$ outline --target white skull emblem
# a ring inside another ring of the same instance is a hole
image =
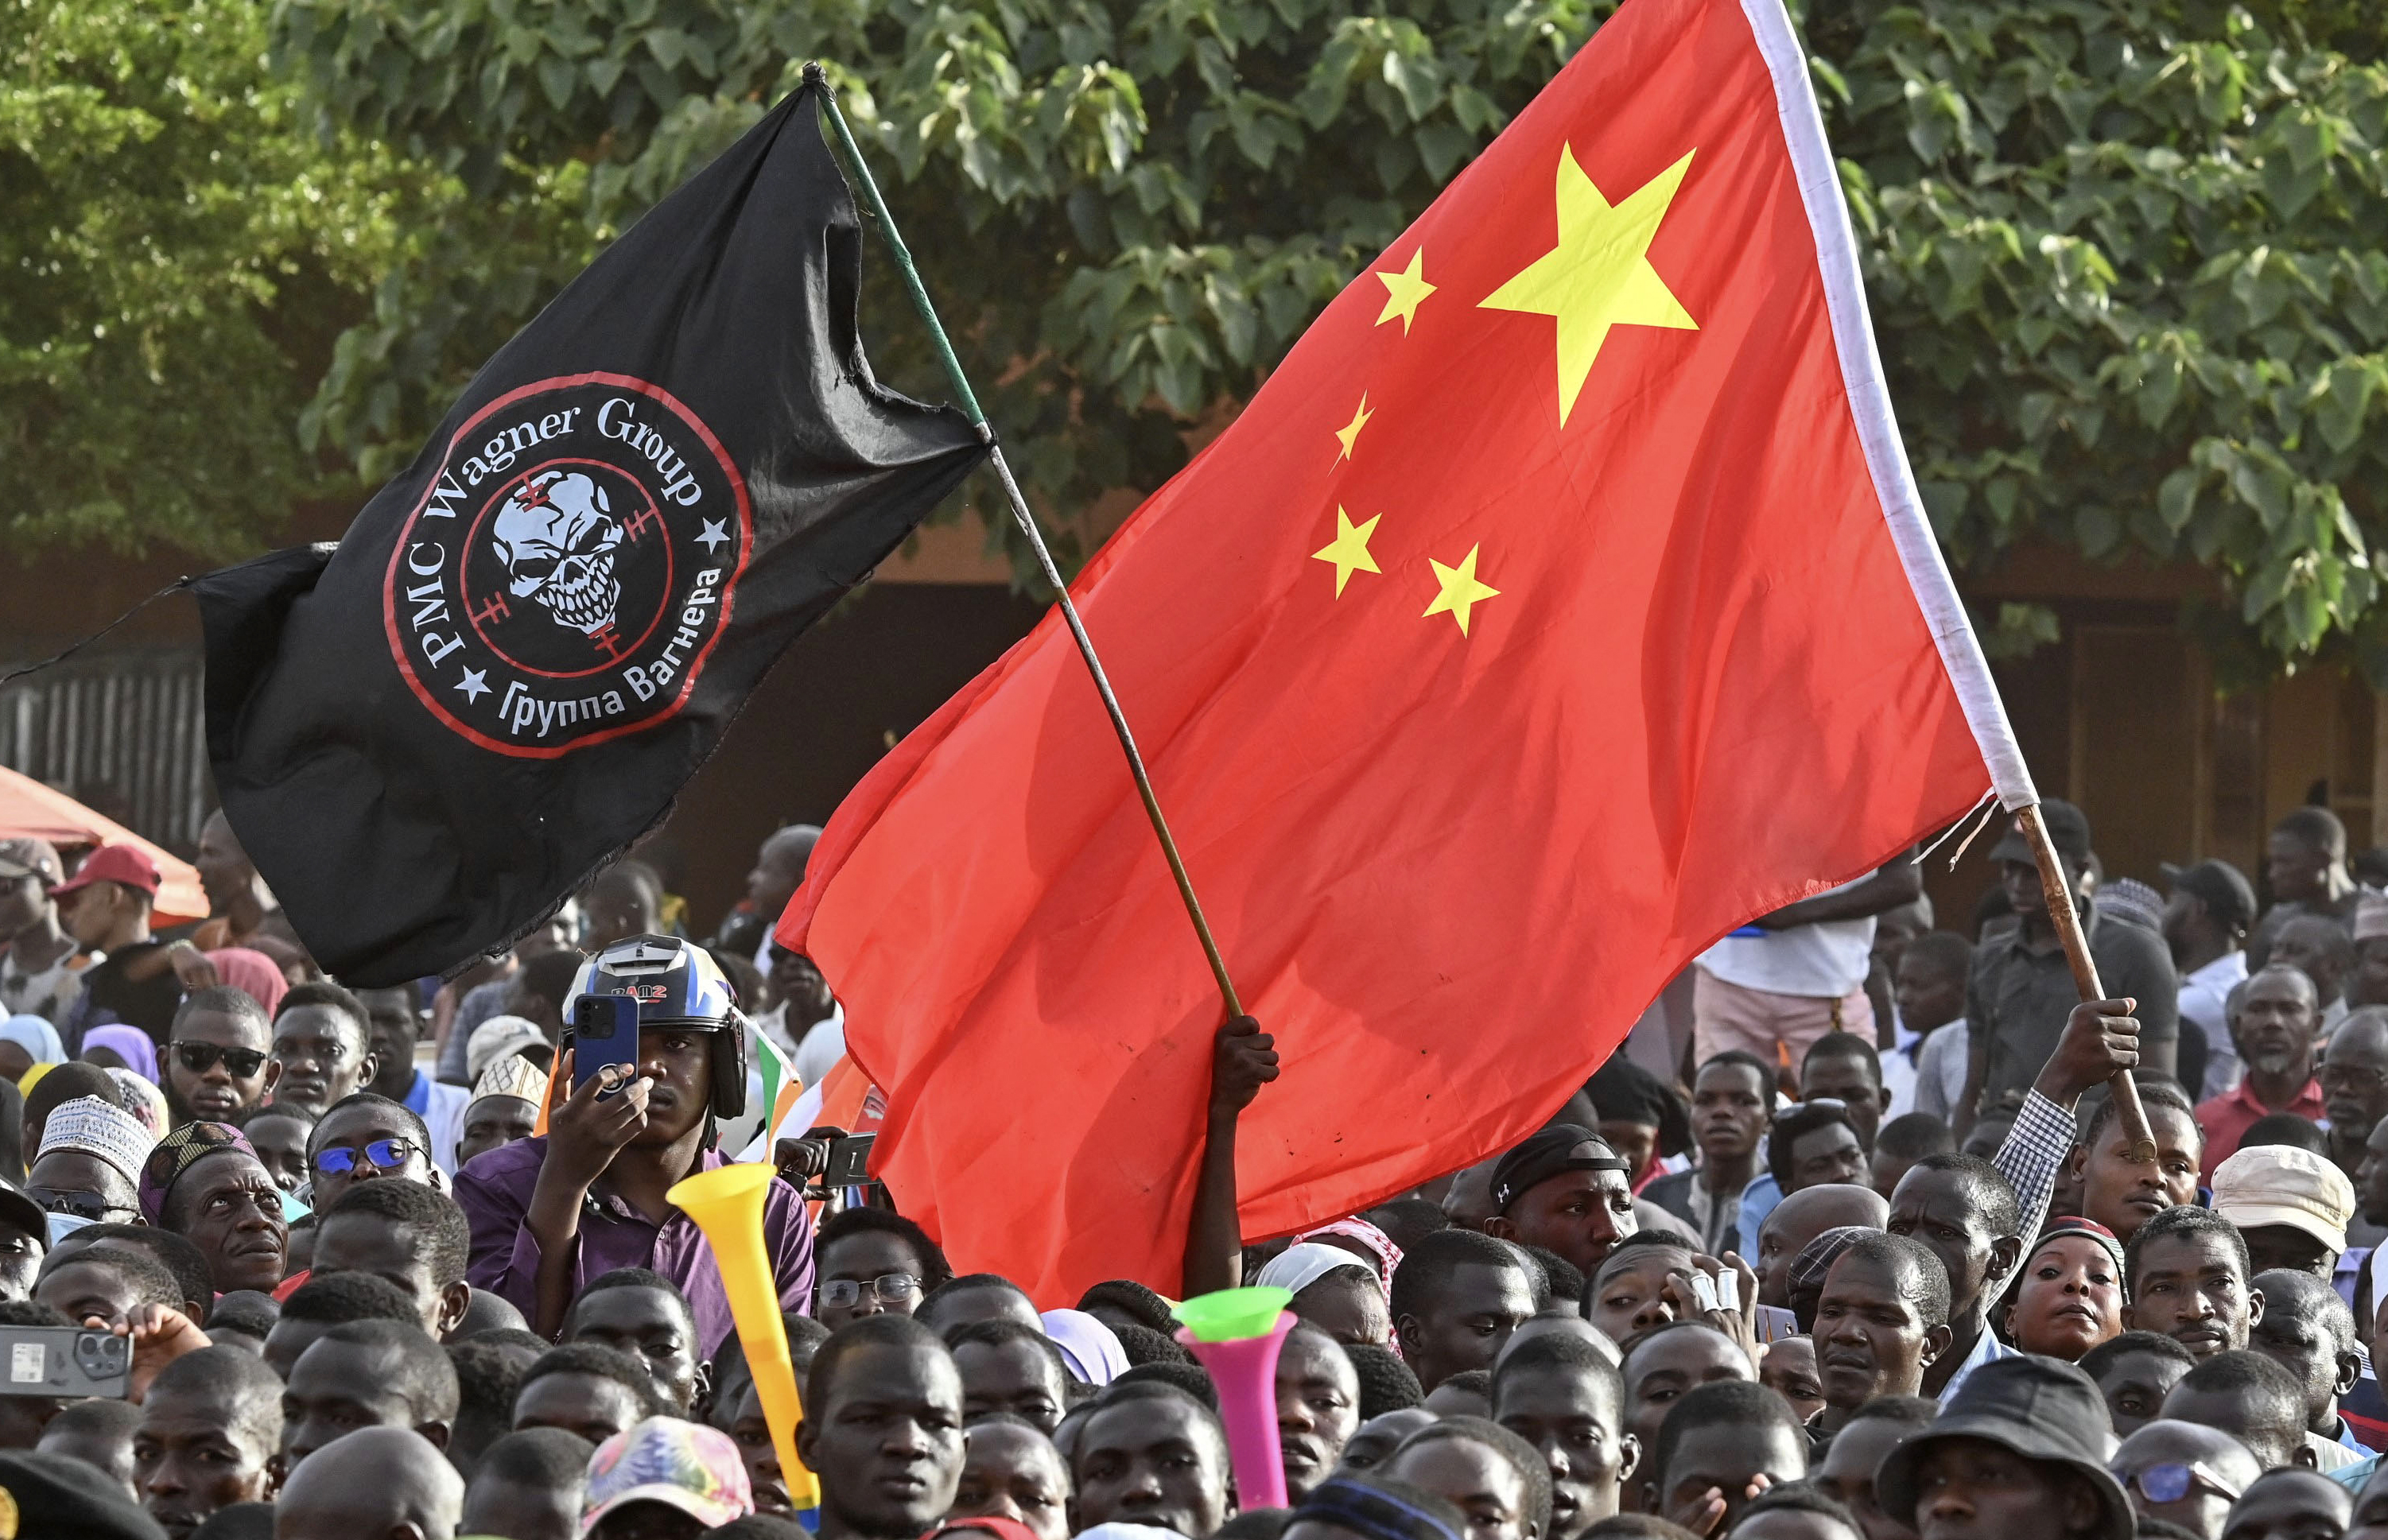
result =
[[[604,493],[589,475],[548,470],[511,494],[493,522],[493,549],[510,575],[509,591],[514,598],[534,600],[560,625],[591,636],[613,625],[621,590],[614,570],[623,531],[611,513]]]

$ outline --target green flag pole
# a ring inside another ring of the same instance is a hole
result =
[[[1005,492],[1012,515],[1032,547],[1044,577],[1059,597],[1059,605],[1125,755],[1132,777],[1229,1015],[1240,1017],[1245,1013],[1213,934],[1207,922],[1123,710],[1035,519],[1011,473],[1000,445],[972,388],[901,236],[819,63],[807,62],[802,69],[805,83],[818,88],[828,116],[869,211],[891,254],[917,313],[927,327],[951,386],[982,440],[988,446],[990,462]]]

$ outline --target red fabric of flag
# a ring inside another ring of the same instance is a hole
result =
[[[1257,1239],[1350,1212],[1499,1150],[1539,1125],[1602,1062],[1668,979],[1723,931],[1875,866],[1983,797],[2006,729],[1915,501],[1867,336],[1845,219],[1797,44],[1775,0],[1632,0],[1389,251],[1332,303],[1226,432],[1131,518],[1074,586],[1247,1007],[1277,1037],[1285,1071],[1245,1115],[1238,1156],[1244,1233]],[[1111,1276],[1175,1292],[1220,1003],[1092,687],[1056,613],[894,751],[838,810],[779,934],[817,959],[846,1004],[849,1050],[889,1098],[876,1168],[963,1268],[1006,1272],[1050,1306]]]

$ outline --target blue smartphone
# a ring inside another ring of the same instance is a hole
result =
[[[629,1068],[636,1064],[639,1042],[639,1016],[637,1000],[626,994],[584,995],[573,1001],[571,1025],[573,1036],[574,1090],[597,1077],[607,1065],[617,1065]]]

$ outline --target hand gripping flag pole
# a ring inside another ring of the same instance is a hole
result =
[[[853,177],[901,276],[915,309],[927,327],[959,402],[989,450],[989,460],[1002,486],[1014,518],[1031,544],[1046,581],[1056,591],[1060,607],[1124,751],[1137,789],[1230,1017],[1243,1016],[1243,1007],[1161,807],[1129,726],[1085,625],[1032,511],[1009,468],[1003,450],[968,381],[906,246],[818,61],[805,64],[802,78],[818,88]]]
[[[2050,917],[2065,954],[2081,999],[2086,1003],[2106,998],[2061,860],[2047,832],[2039,803],[2035,802],[2016,810],[2016,825],[2033,850]],[[2115,1116],[2125,1133],[2128,1158],[2137,1164],[2154,1165],[2158,1149],[2131,1070],[2120,1070],[2108,1081]]]

